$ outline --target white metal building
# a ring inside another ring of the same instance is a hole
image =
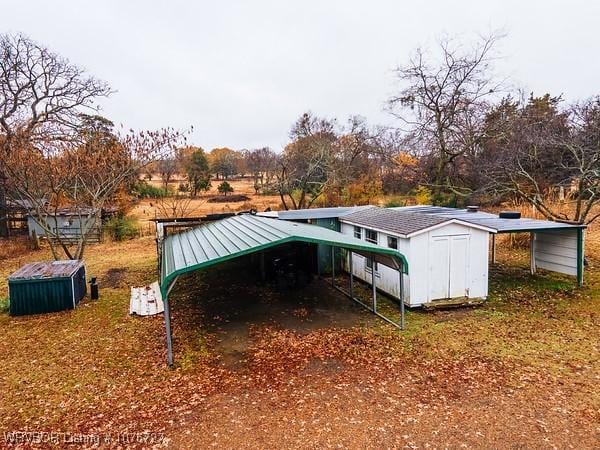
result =
[[[488,276],[489,264],[495,262],[496,233],[527,233],[530,238],[530,266],[533,275],[539,268],[576,277],[579,284],[583,284],[585,225],[517,217],[505,218],[493,213],[480,211],[475,207],[464,209],[422,205],[384,209],[372,206],[331,208],[322,208],[262,213],[266,216],[281,220],[300,221],[312,223],[342,232],[384,247],[393,247],[405,255],[410,266],[410,280],[406,274],[403,279],[405,303],[410,306],[419,306],[443,299],[462,299],[467,303],[473,299],[485,299],[488,294]],[[397,271],[375,263],[375,284],[378,289],[398,299],[400,281]],[[372,283],[372,262],[367,258],[352,253],[352,260],[346,259],[343,269],[368,283]]]
[[[576,277],[579,285],[583,284],[586,225],[528,218],[503,218],[496,214],[480,211],[423,205],[395,208],[391,208],[399,212],[456,219],[491,228],[498,234],[507,233],[528,233],[530,238],[530,268],[533,275],[538,269],[542,269]],[[491,262],[495,263],[495,234],[492,234],[492,253]]]
[[[489,234],[496,231],[488,227],[467,222],[459,219],[407,213],[395,210],[373,207],[354,212],[340,217],[341,232],[381,246],[397,249],[406,257],[410,268],[410,276],[405,274],[404,285],[404,293],[405,303],[409,306],[419,306],[436,300],[453,298],[472,299],[486,298],[488,294],[488,266]],[[376,284],[378,289],[399,299],[400,284],[397,271],[356,254],[351,254],[352,261],[346,261],[346,271],[350,270],[351,265],[354,276],[371,283],[374,265]]]

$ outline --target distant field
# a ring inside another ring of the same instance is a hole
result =
[[[281,201],[279,196],[269,195],[256,195],[253,186],[253,181],[250,179],[242,179],[238,180],[228,180],[234,189],[233,194],[243,194],[251,198],[248,202],[241,202],[211,203],[207,202],[208,198],[212,196],[219,195],[217,188],[220,182],[219,180],[213,180],[211,190],[205,193],[201,193],[197,198],[191,200],[188,209],[187,216],[200,216],[212,213],[235,212],[242,210],[247,210],[253,208],[259,211],[263,211],[269,207],[274,210],[281,209]],[[161,214],[156,204],[161,200],[151,199],[144,199],[134,207],[130,214],[142,221],[152,219]],[[170,187],[175,191],[183,180],[178,180],[170,183]],[[162,187],[160,180],[155,178],[150,182],[154,185]]]

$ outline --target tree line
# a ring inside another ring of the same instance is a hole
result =
[[[367,203],[381,194],[418,194],[437,205],[498,204],[508,201],[529,204],[549,219],[589,224],[600,216],[597,206],[600,196],[600,96],[594,95],[587,99],[568,104],[558,95],[525,95],[494,74],[498,42],[503,36],[496,33],[479,39],[470,46],[451,38],[441,38],[433,52],[418,48],[406,64],[396,69],[395,75],[400,87],[386,102],[386,108],[398,121],[394,128],[369,127],[363,118],[353,117],[345,125],[307,113],[301,116],[291,128],[290,142],[277,157],[278,170],[274,170],[274,185],[286,208],[304,208],[319,203],[334,205]]]
[[[111,87],[49,49],[23,35],[4,34],[0,36],[0,236],[6,236],[8,200],[25,202],[38,218],[51,216],[63,207],[75,208],[81,217],[98,218],[104,206],[132,190],[145,177],[158,173],[165,187],[178,175],[186,177],[180,188],[192,198],[209,189],[215,179],[222,182],[236,176],[251,176],[256,193],[279,195],[283,209],[372,203],[385,194],[419,196],[434,204],[456,206],[472,203],[498,203],[509,200],[530,204],[550,219],[590,223],[598,217],[597,205],[600,194],[600,97],[594,96],[568,105],[559,94],[525,95],[494,74],[499,34],[481,38],[468,45],[450,38],[441,39],[433,50],[417,49],[404,65],[396,69],[397,91],[387,100],[385,108],[397,119],[395,127],[371,126],[364,117],[354,116],[342,121],[305,112],[290,127],[288,144],[282,149],[263,148],[235,150],[224,147],[207,152],[186,142],[187,132],[168,128],[150,131],[131,131],[99,115],[98,101],[111,95]],[[82,258],[86,243],[85,234],[74,247],[60,239],[56,224],[39,221],[51,237],[51,247],[57,258],[61,251],[69,258]]]
[[[310,112],[303,113],[291,126],[288,143],[279,153],[267,148],[239,151],[216,149],[209,154],[209,171],[225,177],[247,174],[253,176],[256,193],[279,194],[283,208],[290,209],[370,203],[384,195],[418,196],[435,205],[499,204],[508,201],[530,205],[549,219],[588,224],[598,218],[597,204],[600,197],[600,97],[596,95],[570,104],[557,94],[527,95],[494,74],[498,43],[504,36],[494,33],[480,38],[469,45],[452,38],[441,38],[433,50],[417,49],[405,64],[394,71],[399,86],[386,103],[386,110],[398,120],[395,127],[370,126],[364,117],[354,116],[341,123],[337,119],[320,117]]]

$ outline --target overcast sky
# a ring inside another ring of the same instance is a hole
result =
[[[269,145],[278,152],[286,144],[291,123],[308,109],[319,115],[345,120],[349,115],[361,114],[372,124],[394,124],[393,120],[383,109],[385,100],[395,88],[392,70],[406,61],[416,46],[430,46],[441,34],[459,35],[466,41],[500,27],[509,34],[498,49],[503,56],[497,71],[518,86],[537,93],[561,94],[570,101],[600,93],[600,39],[596,31],[600,20],[600,1],[505,0],[499,1],[326,1],[170,1],[0,0],[0,32],[23,32],[108,82],[117,92],[104,102],[102,114],[128,127],[144,130],[168,126],[179,128],[195,126],[190,142],[208,149],[223,146],[239,149]]]

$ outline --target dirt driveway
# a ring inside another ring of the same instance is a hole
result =
[[[435,314],[412,312],[409,318],[412,324],[426,322],[428,327],[458,327],[466,330],[461,338],[469,342],[470,351],[448,352],[445,344],[437,351],[422,334],[413,328],[399,341],[400,334],[334,291],[325,281],[316,281],[302,291],[281,293],[255,284],[236,275],[223,284],[223,273],[190,279],[182,290],[193,292],[178,300],[175,322],[188,331],[198,328],[206,329],[202,344],[217,364],[225,368],[227,389],[205,399],[171,434],[175,447],[284,448],[346,447],[353,448],[594,448],[600,443],[597,402],[587,396],[598,394],[592,387],[594,371],[584,369],[567,375],[524,364],[516,359],[487,354],[477,347],[478,331],[468,329],[483,312],[475,309],[463,309]],[[188,347],[178,354],[184,359],[200,349]],[[187,346],[194,336],[180,334],[180,345]],[[517,324],[514,337],[522,331]]]

